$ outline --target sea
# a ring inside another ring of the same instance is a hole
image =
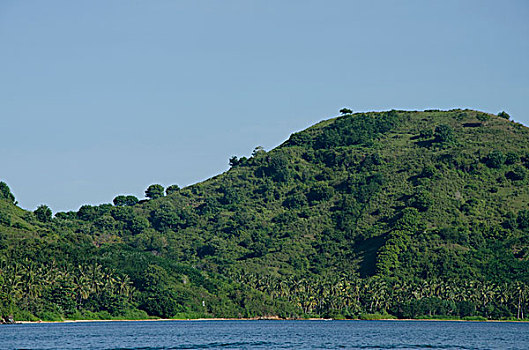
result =
[[[201,349],[529,349],[529,323],[503,322],[412,321],[336,321],[314,320],[306,321],[246,320],[203,320],[198,321],[127,321],[55,323],[0,325],[0,349]]]

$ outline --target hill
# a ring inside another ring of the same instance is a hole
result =
[[[349,317],[388,312],[399,317],[438,316],[456,317],[523,318],[529,302],[529,176],[529,129],[510,120],[503,111],[498,116],[470,110],[350,113],[346,109],[342,115],[293,134],[280,146],[268,152],[257,146],[250,158],[230,158],[231,170],[187,188],[152,186],[145,192],[150,199],[142,202],[131,196],[118,196],[111,205],[83,206],[77,212],[57,213],[53,219],[46,205],[30,213],[17,207],[5,183],[0,190],[1,309],[3,314],[15,313],[18,318],[95,318],[160,316],[165,317],[249,317],[275,315],[282,317],[324,316],[329,317]]]

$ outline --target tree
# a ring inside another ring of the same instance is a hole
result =
[[[15,201],[15,197],[14,196],[11,192],[9,186],[4,182],[0,182],[0,199],[9,200],[7,201],[13,202]]]
[[[159,184],[153,184],[149,186],[145,192],[146,197],[150,198],[151,199],[155,199],[160,198],[164,196],[164,187]]]
[[[509,120],[510,119],[510,115],[508,114],[504,111],[503,111],[499,113],[498,112],[498,116],[505,119]]]
[[[515,152],[509,152],[506,154],[505,163],[505,164],[510,165],[518,163],[520,160],[520,156]]]
[[[120,195],[116,197],[115,197],[113,201],[114,205],[117,206],[133,206],[138,203],[138,198],[134,196],[130,195],[126,196],[124,195]]]
[[[442,125],[438,125],[435,129],[434,135],[435,137],[435,141],[441,143],[445,143],[453,141],[454,136],[453,131],[453,130],[449,125],[443,124]]]
[[[51,221],[52,217],[52,212],[50,208],[46,205],[43,204],[38,207],[34,212],[35,215],[38,221],[43,222],[43,223]]]
[[[419,134],[419,137],[423,139],[427,139],[431,138],[434,134],[433,130],[431,128],[428,128],[421,130]]]
[[[524,210],[526,209],[518,211],[517,220],[518,228],[524,230],[529,228],[529,210]]]
[[[512,180],[517,181],[524,180],[526,177],[527,172],[525,168],[526,167],[524,167],[520,165],[516,165],[513,169],[506,174],[506,177]]]
[[[291,195],[290,195],[284,200],[283,205],[287,208],[291,209],[295,209],[302,208],[307,203],[307,199],[305,195],[302,193],[295,193]]]
[[[421,177],[426,178],[430,178],[434,177],[435,174],[436,176],[437,171],[435,167],[432,165],[429,164],[425,166],[424,167],[419,175]]]
[[[331,199],[334,194],[334,189],[326,184],[327,183],[318,183],[311,188],[307,195],[307,199],[311,202],[325,201]]]
[[[138,203],[138,198],[132,195],[127,195],[129,196],[126,196],[125,204],[128,206],[132,206]]]
[[[339,112],[343,115],[350,114],[354,113],[353,112],[351,109],[345,108],[341,108]]]
[[[167,196],[171,194],[176,193],[180,190],[180,187],[176,184],[175,184],[168,186],[165,191]]]
[[[487,157],[486,162],[487,166],[491,167],[492,168],[500,168],[505,162],[506,158],[504,154],[500,151],[498,150],[492,150]]]
[[[108,215],[104,215],[100,217],[94,222],[95,227],[96,227],[101,230],[105,231],[109,231],[113,229],[115,227],[116,223],[115,219],[112,216]]]
[[[415,194],[413,202],[411,203],[413,207],[417,208],[420,211],[425,211],[429,209],[434,203],[434,199],[430,192],[424,190],[420,190]]]
[[[81,220],[88,221],[93,220],[98,216],[98,212],[96,207],[89,205],[82,205],[77,213],[77,218]]]
[[[237,156],[233,156],[229,159],[229,163],[230,167],[234,167],[238,165],[239,165],[239,160]]]
[[[252,157],[256,158],[261,155],[265,154],[266,152],[262,146],[257,146],[252,152]]]

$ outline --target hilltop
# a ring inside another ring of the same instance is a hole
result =
[[[146,191],[150,200],[138,202],[134,197],[120,196],[111,204],[81,207],[77,212],[52,213],[44,206],[31,213],[18,208],[6,184],[0,187],[0,282],[0,306],[4,315],[11,312],[25,319],[139,317],[249,317],[275,315],[283,317],[323,316],[330,317],[349,317],[388,312],[399,317],[443,315],[452,317],[523,318],[528,303],[529,265],[529,128],[509,120],[507,113],[496,115],[470,110],[395,111],[358,113],[343,110],[343,114],[291,135],[282,145],[268,152],[257,146],[250,158],[231,157],[229,171],[187,188],[152,186]]]

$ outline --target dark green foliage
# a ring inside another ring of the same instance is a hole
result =
[[[440,124],[442,125],[438,125],[435,129],[434,135],[435,137],[435,141],[439,143],[447,143],[452,142],[454,138],[454,134],[453,130],[451,126],[444,124]]]
[[[429,209],[434,203],[434,199],[431,193],[425,190],[419,190],[414,196],[411,204],[412,206],[420,211],[425,211]]]
[[[99,217],[94,221],[94,226],[98,229],[102,231],[110,231],[114,229],[116,225],[116,222],[112,216],[108,215],[104,215]]]
[[[289,159],[285,155],[279,154],[275,154],[270,157],[268,161],[268,165],[265,171],[266,174],[276,181],[281,182],[287,182],[290,178],[289,163]]]
[[[497,150],[492,150],[489,154],[486,159],[486,163],[488,167],[495,168],[501,168],[504,163],[505,163],[506,159],[505,155],[501,151]]]
[[[318,183],[311,188],[307,195],[307,199],[312,203],[322,201],[326,201],[330,199],[334,194],[334,189],[326,184],[322,183]]]
[[[286,208],[293,209],[298,209],[304,207],[307,203],[307,197],[302,193],[294,193],[290,195],[284,200],[283,204]]]
[[[114,205],[117,206],[133,206],[137,204],[138,202],[138,198],[134,196],[130,195],[124,196],[126,195],[118,195],[120,196],[116,196],[113,200]]]
[[[227,204],[227,205],[231,204],[235,204],[239,202],[240,201],[240,197],[239,193],[236,189],[229,187],[224,187],[220,189],[220,191],[223,195],[223,196],[220,200],[222,204]]]
[[[505,157],[505,163],[506,165],[510,165],[518,163],[520,160],[520,155],[519,157],[518,153],[514,152],[510,151],[512,152],[508,152]]]
[[[11,220],[11,215],[7,213],[4,213],[0,212],[0,224],[8,227],[11,226],[12,221]]]
[[[480,121],[485,122],[489,120],[490,118],[490,116],[484,113],[477,113],[476,118]]]
[[[508,120],[510,119],[510,115],[508,114],[504,111],[503,111],[499,113],[498,112],[498,116],[501,118],[507,119]]]
[[[237,156],[232,156],[229,160],[229,164],[231,167],[235,167],[235,166],[239,165],[239,160]]]
[[[434,136],[434,132],[433,129],[429,128],[425,128],[427,129],[422,129],[419,134],[419,137],[423,139],[428,139],[433,137]]]
[[[140,216],[134,216],[131,220],[127,222],[127,227],[133,235],[134,234],[138,234],[142,232],[149,227],[149,222],[147,218]]]
[[[347,108],[343,108],[339,110],[340,114],[344,115],[347,114],[351,114],[354,112],[351,109]]]
[[[304,132],[298,132],[300,133],[296,133],[292,134],[286,144],[288,145],[295,146],[306,146],[310,147],[312,143],[312,138],[308,133]]]
[[[14,202],[15,200],[15,198],[11,191],[9,187],[4,181],[0,182],[0,199],[6,200],[10,202]]]
[[[516,219],[518,226],[521,230],[525,230],[529,229],[529,210],[524,210],[526,209],[518,211],[517,219]]]
[[[323,129],[321,135],[316,139],[315,148],[320,149],[324,149],[340,146],[347,146],[352,145],[365,144],[376,138],[380,133],[384,133],[392,129],[397,124],[397,120],[392,112],[378,114],[374,116],[365,114],[349,115],[339,118],[331,125]]]
[[[379,173],[375,173],[373,176],[364,177],[354,186],[353,191],[358,202],[363,203],[367,203],[381,188],[384,183],[384,178],[383,174]]]
[[[520,181],[525,179],[527,175],[527,171],[526,168],[520,165],[515,165],[512,170],[506,173],[506,177],[514,181]]]
[[[420,177],[427,178],[433,178],[437,173],[437,169],[432,165],[428,165],[424,167],[423,168],[420,174]]]
[[[157,316],[163,318],[170,318],[174,316],[179,310],[179,305],[175,294],[168,290],[164,290],[159,292],[149,293],[143,295],[140,303],[140,309],[145,311],[150,315]]]
[[[34,212],[35,215],[38,221],[43,222],[43,223],[51,221],[52,217],[52,212],[50,208],[46,205],[40,205]]]
[[[77,213],[77,217],[81,220],[88,221],[94,220],[99,216],[98,213],[97,207],[96,207],[89,205],[85,205],[81,206]]]
[[[173,206],[169,204],[165,204],[160,207],[152,212],[150,218],[151,223],[153,227],[160,231],[164,231],[168,229],[175,230],[184,225],[185,223],[178,214]]]
[[[158,184],[152,184],[146,189],[145,194],[147,198],[154,199],[160,198],[164,196],[164,187]]]
[[[168,196],[179,191],[180,191],[180,187],[178,185],[174,184],[169,186],[168,186],[165,191]]]

